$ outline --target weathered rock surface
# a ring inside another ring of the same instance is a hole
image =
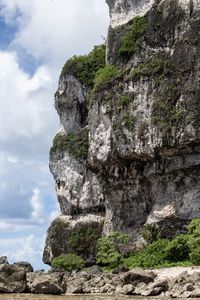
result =
[[[26,273],[29,272],[33,272],[34,270],[32,266],[29,262],[19,261],[21,262],[14,262],[16,263],[12,264],[20,269],[24,270]]]
[[[43,272],[24,272],[19,266],[6,264],[0,265],[0,293],[19,293],[26,292],[38,294],[85,294],[100,294],[130,295],[143,296],[155,296],[159,295],[176,298],[196,298],[200,297],[200,268],[179,268],[174,267],[161,270],[150,270],[134,269],[124,273],[115,274],[106,272],[100,272],[99,268],[96,267],[92,269],[90,268],[86,271],[74,271],[70,273],[63,271],[52,271],[47,273]]]
[[[28,291],[37,294],[58,294],[58,295],[64,292],[64,290],[62,284],[63,273],[61,273],[55,272],[50,274],[48,273],[38,272],[34,273],[30,272],[32,273],[27,273],[27,285]]]
[[[112,27],[116,27],[125,24],[129,21],[135,16],[139,16],[143,15],[148,11],[149,11],[155,2],[155,0],[139,0],[141,1],[135,0],[107,0],[106,2],[108,3],[110,10],[110,17],[111,19],[110,24]]]
[[[7,256],[1,256],[0,259],[0,265],[3,264],[8,263],[8,259]]]
[[[24,292],[26,289],[26,274],[24,270],[13,265],[9,265],[8,263],[5,263],[0,265],[0,292],[3,293],[17,293]]]
[[[184,232],[187,224],[193,217],[200,217],[200,120],[199,115],[200,111],[199,96],[200,42],[198,38],[200,29],[200,5],[198,0],[155,0],[131,1],[106,0],[110,8],[111,20],[107,42],[107,62],[120,69],[121,75],[103,84],[93,92],[81,84],[78,79],[69,74],[61,76],[58,90],[55,97],[56,106],[61,122],[61,130],[55,139],[50,155],[50,169],[56,181],[56,189],[61,209],[62,216],[53,222],[49,229],[44,254],[44,262],[51,264],[52,258],[63,253],[74,252],[86,259],[88,263],[95,262],[96,240],[102,234],[109,234],[114,231],[121,231],[128,234],[136,247],[142,243],[141,230],[146,224],[157,223],[162,237],[172,237],[178,233]],[[143,30],[139,37],[135,33],[135,45],[131,52],[126,48],[120,51],[124,38],[132,29],[135,16],[143,16]],[[85,235],[90,237],[84,245]],[[161,292],[161,288],[157,287],[157,294]],[[94,228],[96,234],[92,234]],[[107,290],[111,290],[107,285]]]

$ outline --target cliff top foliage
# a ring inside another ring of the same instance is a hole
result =
[[[147,29],[147,17],[146,15],[141,17],[139,16],[133,17],[131,29],[125,34],[122,40],[121,45],[118,51],[119,55],[126,56],[130,56],[133,54],[134,54],[138,47],[139,41],[139,40],[145,33]]]
[[[89,88],[93,88],[95,76],[97,71],[105,66],[105,55],[106,48],[105,44],[101,44],[103,45],[95,46],[93,49],[88,55],[78,56],[74,56],[67,61],[64,66],[61,73],[61,77],[63,77],[67,75],[72,75],[80,81],[85,87]]]
[[[88,138],[88,129],[84,127],[77,135],[73,134],[64,135],[62,134],[57,134],[54,139],[52,149],[51,147],[50,153],[51,155],[55,153],[58,149],[61,152],[66,151],[70,154],[74,156],[82,159],[86,159],[88,154],[88,149],[89,145]]]
[[[122,75],[122,71],[118,68],[112,65],[107,65],[103,68],[99,69],[96,73],[94,84],[94,91],[95,91],[101,86],[104,84],[109,82],[113,80],[121,77]]]

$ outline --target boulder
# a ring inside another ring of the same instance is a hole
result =
[[[7,256],[1,256],[0,259],[0,265],[3,264],[7,263],[8,265],[8,261]]]
[[[87,272],[89,273],[87,274],[94,275],[100,275],[102,273],[102,269],[100,267],[96,265],[95,265],[91,267],[89,267]]]
[[[120,294],[127,295],[131,295],[133,293],[134,289],[133,285],[131,284],[126,284],[128,285],[124,285],[121,290],[120,293]]]
[[[112,274],[116,274],[128,272],[129,270],[129,268],[125,266],[121,265],[123,266],[120,266],[112,271]]]
[[[63,274],[57,272],[49,274],[50,273],[45,273],[41,272],[35,273],[30,272],[28,273],[27,274],[27,285],[29,292],[31,292],[37,294],[56,294],[58,295],[64,292],[64,289],[62,284],[62,280]]]
[[[125,273],[121,275],[121,279],[124,285],[125,284],[132,284],[136,285],[141,282],[148,283],[153,282],[156,275],[152,272],[151,273],[147,271],[140,269],[136,269]]]
[[[67,283],[67,288],[66,293],[69,294],[78,294],[83,293],[83,281],[81,280],[75,279],[77,280],[72,280],[68,282]]]
[[[15,262],[13,265],[24,270],[26,272],[33,272],[34,270],[32,266],[29,262],[19,261],[21,262]]]
[[[26,289],[26,275],[25,271],[18,267],[13,265],[9,265],[8,263],[5,263],[0,265],[0,292],[5,293],[17,293],[24,292]]]

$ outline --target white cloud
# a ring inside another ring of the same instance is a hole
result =
[[[1,239],[1,255],[3,255],[8,256],[10,264],[11,263],[19,261],[27,261],[31,263],[36,269],[39,268],[43,268],[46,266],[42,264],[42,251],[43,251],[45,236],[37,237],[33,234],[30,234],[30,235],[22,237],[6,239]]]
[[[0,233],[1,255],[8,255],[10,260],[30,260],[33,264],[38,265],[38,254],[41,258],[42,245],[47,228],[53,218],[59,215],[59,209],[54,189],[54,183],[48,169],[48,153],[55,133],[58,127],[58,118],[53,106],[53,96],[56,89],[60,70],[66,59],[75,54],[86,54],[94,45],[102,42],[101,35],[106,35],[108,20],[108,9],[103,0],[0,0],[0,17],[4,19],[6,23],[16,29],[15,36],[5,51],[0,50],[0,155]]]
[[[9,23],[17,15],[17,21],[19,29],[13,44],[14,47],[21,47],[36,59],[41,59],[54,66],[61,67],[65,59],[77,53],[85,53],[95,44],[99,44],[102,40],[101,35],[106,35],[108,24],[108,9],[103,0],[52,0],[37,1],[33,0],[1,0],[3,9],[2,9],[1,13]]]
[[[36,72],[33,77],[29,77],[29,75],[21,70],[17,60],[17,53],[0,52],[0,67],[1,71],[0,76],[0,103],[1,107],[0,114],[0,140],[5,140],[9,137],[11,138],[16,135],[25,137],[27,138],[34,135],[38,135],[48,127],[47,120],[47,116],[50,117],[53,115],[53,111],[51,107],[52,89],[48,87],[52,86],[51,76],[46,68],[42,66]]]
[[[33,194],[31,198],[31,203],[32,209],[33,209],[31,214],[32,216],[32,218],[40,219],[44,217],[44,215],[43,208],[44,210],[42,199],[40,190],[38,188],[34,188],[33,190]]]

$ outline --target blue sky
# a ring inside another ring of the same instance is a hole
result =
[[[0,255],[7,255],[10,262],[22,260],[29,260],[36,269],[44,267],[41,260],[41,256],[47,229],[52,219],[60,214],[54,188],[54,182],[48,167],[49,150],[54,136],[59,127],[59,121],[54,108],[53,96],[56,90],[60,71],[65,61],[74,54],[86,54],[94,45],[102,43],[102,36],[106,36],[108,25],[108,10],[105,0],[0,0],[0,103],[1,107],[0,112]]]

